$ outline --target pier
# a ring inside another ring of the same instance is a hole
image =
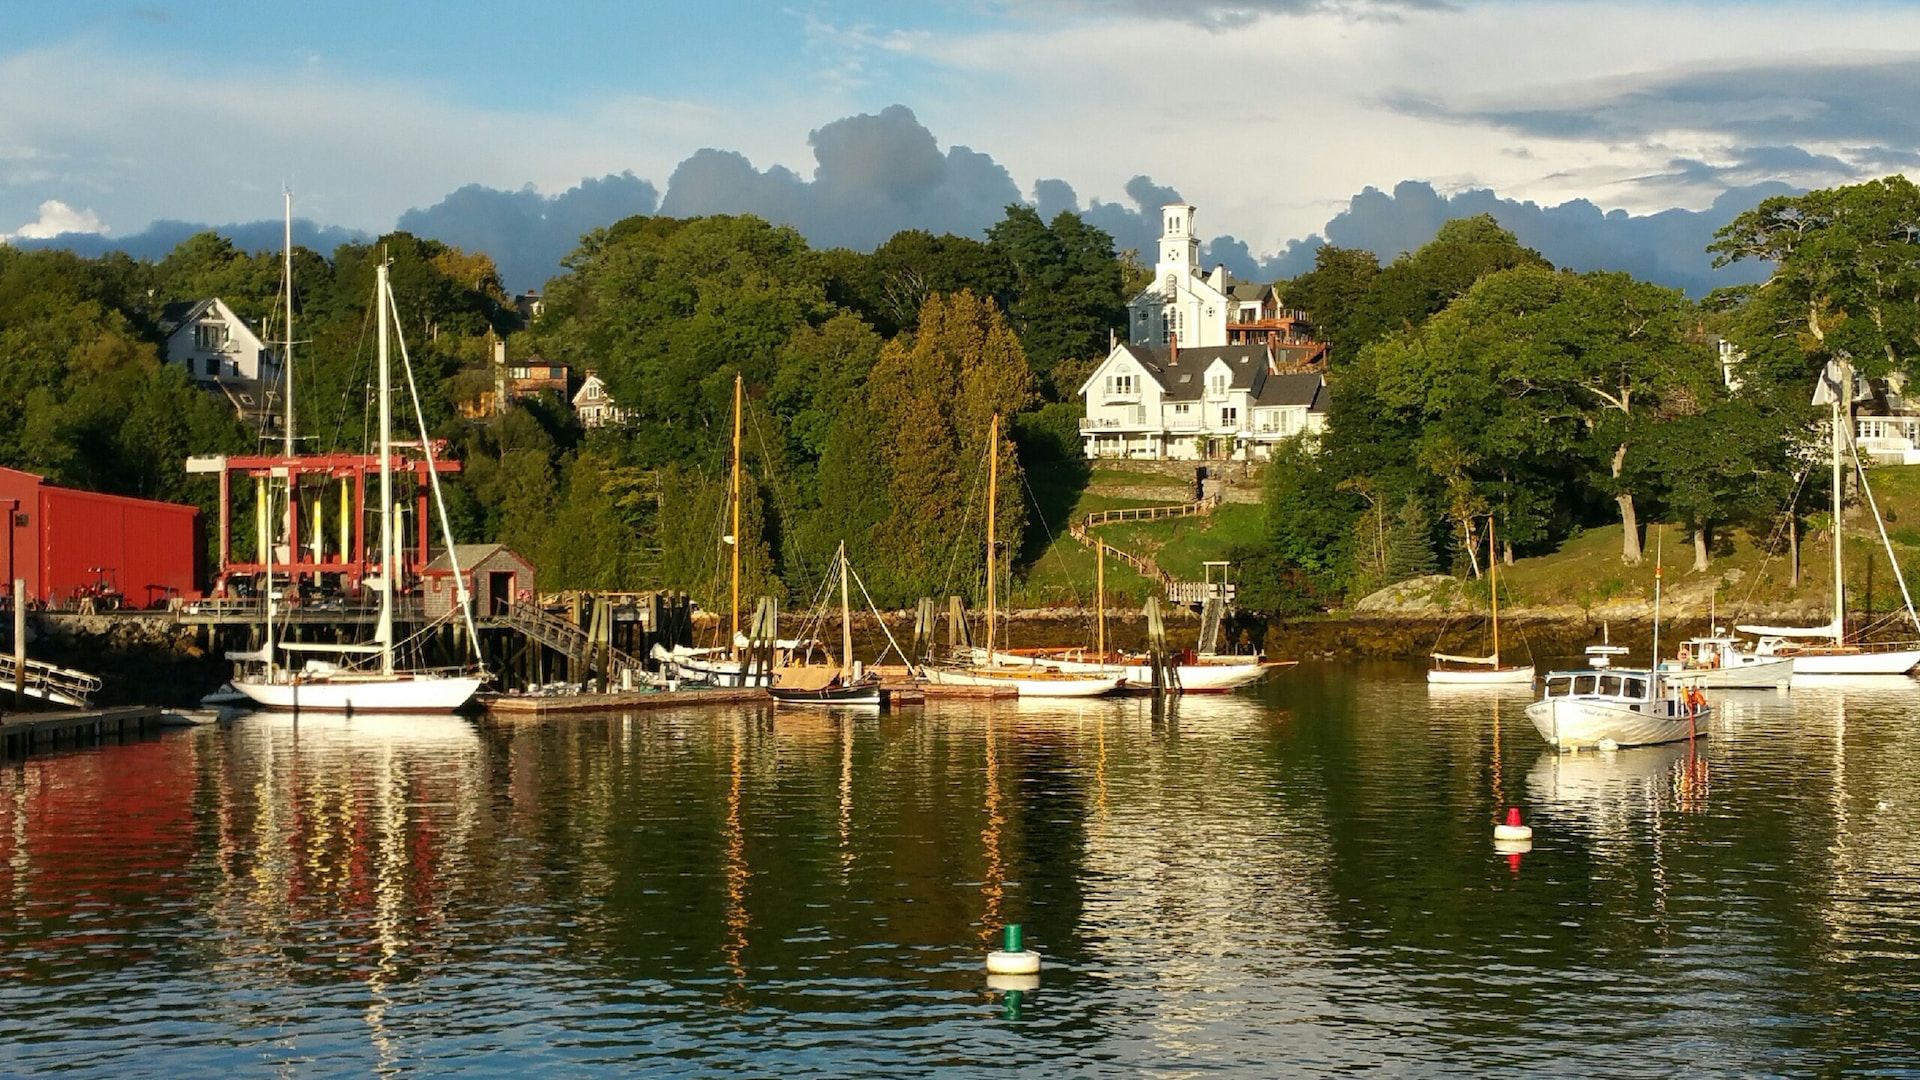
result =
[[[11,713],[0,719],[0,751],[9,756],[18,756],[64,744],[72,745],[138,736],[158,729],[162,710],[154,706],[126,706],[100,709],[80,709],[27,713]]]

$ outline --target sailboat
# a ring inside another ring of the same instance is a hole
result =
[[[747,642],[740,632],[740,526],[742,467],[743,376],[736,373],[732,417],[732,451],[729,499],[732,530],[721,537],[721,545],[729,549],[731,567],[730,582],[730,632],[727,645],[705,648],[655,644],[651,651],[652,658],[664,667],[676,669],[681,675],[724,687],[738,687],[765,682],[765,675],[746,673],[747,663],[741,651]],[[783,652],[789,652],[801,643],[782,641],[775,644]]]
[[[260,651],[228,653],[243,668],[232,680],[233,688],[258,706],[270,709],[382,713],[455,711],[469,702],[484,682],[484,672],[402,667],[396,655],[394,608],[401,544],[394,519],[391,343],[397,316],[385,261],[376,267],[378,321],[377,402],[379,416],[380,574],[371,581],[381,602],[373,642],[342,645],[274,641],[274,599],[271,535],[262,536],[266,569],[264,645]],[[422,432],[421,444],[456,591],[456,600],[475,656],[481,654],[464,575],[460,571],[424,424],[408,366],[407,381]],[[276,651],[331,653],[343,658],[337,661],[311,659],[299,666],[277,664]],[[290,456],[293,437],[290,413],[285,438]],[[289,299],[288,342],[293,340]],[[283,376],[291,383],[290,364]]]
[[[1154,681],[1151,659],[1144,654],[1110,651],[1107,644],[1104,572],[1106,545],[1096,539],[1096,585],[1097,641],[1095,650],[1068,648],[1004,650],[979,654],[982,660],[1004,667],[1048,667],[1067,673],[1099,675],[1111,674],[1118,670],[1125,680],[1122,690],[1138,688],[1150,693]],[[1256,683],[1276,671],[1297,665],[1297,661],[1270,661],[1259,655],[1216,655],[1204,654],[1186,656],[1176,666],[1176,683],[1179,693],[1223,693]]]
[[[993,415],[988,446],[989,478],[986,523],[986,580],[987,594],[985,664],[963,665],[928,665],[925,670],[926,679],[937,685],[1000,687],[1014,689],[1021,697],[1098,697],[1116,690],[1126,681],[1123,671],[1108,667],[1092,673],[1074,672],[1031,664],[1007,665],[999,663],[994,646],[997,625],[996,526],[998,489],[999,415]]]
[[[1544,740],[1562,751],[1661,744],[1706,736],[1709,732],[1715,715],[1699,688],[1678,686],[1665,678],[1658,667],[1662,571],[1656,554],[1653,653],[1657,665],[1650,669],[1608,667],[1548,673],[1542,698],[1528,705],[1526,713]]]
[[[1916,613],[1897,558],[1894,553],[1851,436],[1851,400],[1854,381],[1850,364],[1837,357],[1829,362],[1813,397],[1813,404],[1830,404],[1833,527],[1832,532],[1832,617],[1830,623],[1815,627],[1781,627],[1761,625],[1739,625],[1735,629],[1758,640],[1751,655],[1766,658],[1791,658],[1793,675],[1905,675],[1920,665],[1920,649],[1847,642],[1842,532],[1843,447],[1851,448],[1861,487],[1901,589],[1909,619],[1920,632],[1920,617]],[[1800,644],[1808,639],[1831,638],[1831,644]]]
[[[836,556],[841,626],[841,652],[836,662],[829,665],[789,665],[775,670],[775,685],[769,687],[769,694],[779,703],[797,705],[881,705],[881,680],[872,670],[862,671],[859,664],[852,659],[852,636],[849,591],[850,568],[847,560],[845,543],[841,542]]]
[[[1428,683],[1439,685],[1530,685],[1534,676],[1534,666],[1502,665],[1500,655],[1498,590],[1498,566],[1493,518],[1489,517],[1487,530],[1488,570],[1491,616],[1491,653],[1486,656],[1462,656],[1435,652],[1430,655],[1436,664],[1427,673]]]

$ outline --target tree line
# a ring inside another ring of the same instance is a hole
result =
[[[1083,481],[1077,389],[1125,325],[1125,300],[1149,281],[1136,256],[1070,213],[1048,220],[1018,204],[981,239],[903,231],[872,252],[812,249],[797,232],[750,216],[627,219],[586,235],[545,291],[545,313],[523,328],[489,258],[402,233],[295,258],[303,449],[359,449],[367,429],[373,265],[387,257],[433,433],[450,441],[464,468],[449,490],[459,538],[504,541],[537,562],[545,588],[685,588],[710,606],[722,597],[734,378],[745,384],[741,550],[748,592],[806,598],[841,540],[882,604],[981,589],[988,418],[1007,416],[997,528],[1015,554],[1036,519],[1061,513],[1031,494]],[[1772,264],[1769,281],[1695,300],[1625,274],[1559,270],[1486,217],[1449,221],[1429,244],[1385,263],[1363,250],[1323,247],[1312,271],[1279,284],[1286,305],[1306,309],[1331,345],[1329,426],[1317,440],[1281,444],[1266,474],[1264,538],[1237,553],[1244,602],[1281,614],[1333,606],[1404,576],[1479,565],[1487,517],[1497,520],[1503,558],[1550,551],[1585,528],[1621,524],[1621,560],[1636,562],[1645,522],[1675,521],[1693,532],[1700,566],[1727,529],[1769,531],[1786,503],[1817,416],[1807,403],[1814,373],[1836,356],[1871,376],[1908,372],[1920,337],[1920,195],[1898,177],[1761,203],[1719,234],[1716,257]],[[204,233],[157,262],[0,250],[0,460],[79,486],[210,505],[214,494],[179,468],[188,454],[247,451],[260,443],[221,400],[160,363],[160,311],[167,301],[219,296],[271,337],[280,285],[279,252],[247,253]],[[505,335],[516,362],[536,354],[603,377],[626,420],[587,432],[553,394],[494,412],[461,411],[490,387],[490,338]]]

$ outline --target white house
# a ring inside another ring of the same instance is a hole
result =
[[[1312,350],[1259,343],[1196,348],[1118,343],[1080,389],[1086,408],[1081,428],[1087,458],[1205,459],[1210,458],[1265,459],[1279,440],[1303,434],[1316,435],[1325,425],[1328,396],[1326,380],[1315,359],[1304,364],[1300,358]]]
[[[1136,345],[1179,345],[1182,349],[1262,342],[1278,345],[1326,347],[1314,341],[1312,329],[1301,312],[1280,308],[1273,285],[1242,281],[1232,277],[1221,264],[1204,273],[1200,265],[1200,240],[1194,231],[1195,207],[1188,204],[1168,204],[1162,208],[1163,223],[1153,281],[1129,303],[1127,340]]]
[[[170,303],[161,312],[160,325],[165,335],[165,363],[181,365],[198,385],[224,393],[243,417],[270,416],[278,394],[279,362],[255,332],[218,297],[210,299]]]
[[[588,371],[581,386],[572,399],[573,409],[584,427],[592,428],[621,422],[625,414],[608,392],[604,382],[596,373]]]

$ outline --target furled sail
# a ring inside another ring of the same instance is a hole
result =
[[[1812,627],[1781,627],[1758,625],[1740,625],[1735,628],[1740,632],[1758,637],[1811,638],[1839,638],[1844,633],[1838,620],[1822,626]]]

